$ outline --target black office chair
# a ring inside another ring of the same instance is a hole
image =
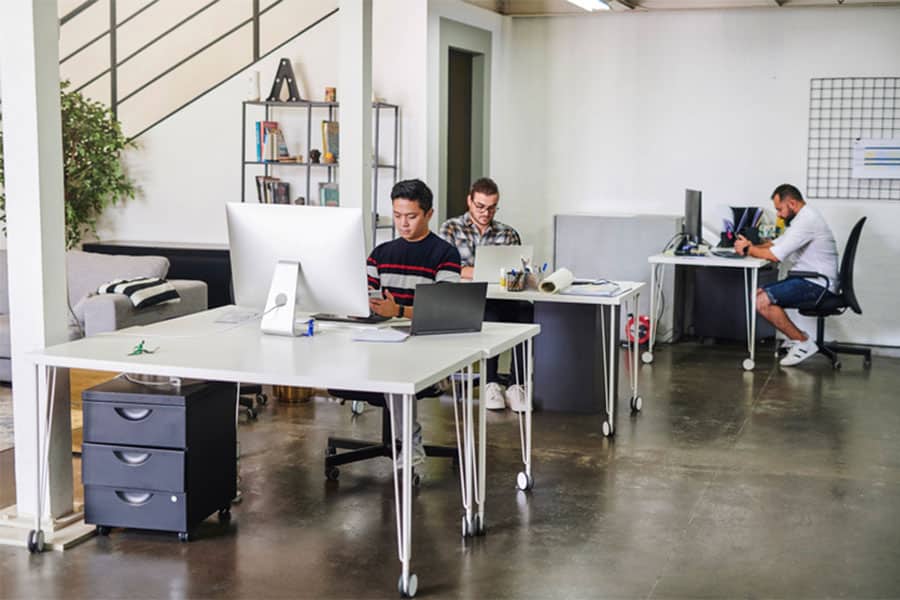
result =
[[[837,343],[825,343],[824,338],[825,317],[841,314],[848,308],[858,314],[862,312],[854,290],[853,277],[855,258],[859,240],[866,217],[862,217],[854,226],[849,236],[842,259],[839,275],[840,286],[837,295],[822,294],[813,306],[799,308],[800,315],[817,317],[817,326],[816,341],[819,351],[830,359],[835,370],[842,366],[837,353],[851,354],[863,356],[863,366],[868,369],[871,365],[871,350],[867,348]],[[827,288],[830,283],[827,277],[820,273],[801,271],[791,271],[788,276],[823,279]]]
[[[333,481],[339,479],[340,471],[338,466],[379,457],[393,458],[390,412],[386,406],[384,394],[344,390],[329,390],[329,394],[335,397],[356,402],[366,402],[374,406],[380,406],[382,415],[382,434],[380,442],[336,437],[328,437],[324,471],[327,479]],[[426,456],[452,458],[454,467],[458,467],[458,452],[455,446],[438,446],[425,444],[424,448]],[[416,395],[417,399],[440,396],[442,391],[436,386],[424,389]],[[418,485],[421,477],[417,474],[413,474],[413,485]],[[348,451],[338,453],[339,449]],[[354,410],[355,415],[360,413]],[[400,448],[397,452],[399,457]]]

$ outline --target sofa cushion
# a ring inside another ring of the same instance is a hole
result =
[[[168,258],[156,256],[142,256],[112,255],[79,251],[70,251],[66,253],[69,299],[73,307],[83,298],[97,291],[102,284],[115,279],[129,279],[141,277],[165,278],[169,268]]]
[[[5,314],[0,314],[0,359],[11,357],[10,326],[9,315],[4,313]]]

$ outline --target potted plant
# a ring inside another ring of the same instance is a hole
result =
[[[66,248],[74,248],[86,234],[96,234],[97,221],[106,207],[124,198],[134,198],[136,190],[135,185],[123,170],[121,154],[125,148],[134,147],[134,143],[125,137],[118,122],[107,107],[101,103],[84,97],[80,92],[67,90],[69,82],[64,80],[61,84],[61,110],[66,234]],[[2,148],[2,128],[0,128],[0,208],[4,231],[6,226],[5,207],[6,198],[2,187],[4,180]]]

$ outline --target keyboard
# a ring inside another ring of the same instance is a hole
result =
[[[744,258],[744,256],[738,253],[732,248],[717,248],[710,251],[710,253],[714,256],[726,258]]]
[[[358,317],[319,313],[312,316],[317,320],[323,321],[352,323],[365,324],[376,324],[383,323],[391,318],[372,313],[367,317]]]

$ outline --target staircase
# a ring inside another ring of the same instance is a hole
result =
[[[71,82],[70,88],[111,107],[129,138],[136,138],[238,73],[335,15],[338,0],[59,0],[60,18],[60,77]],[[267,81],[260,81],[262,95],[267,93]]]

